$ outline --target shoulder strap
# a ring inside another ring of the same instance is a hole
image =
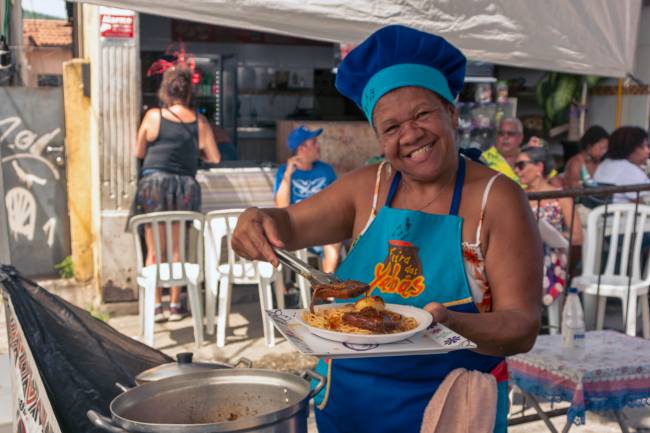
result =
[[[385,206],[389,206],[390,207],[394,197],[397,191],[397,189],[401,180],[401,172],[397,171],[396,172],[390,185],[389,191],[385,202]]]
[[[360,233],[359,236],[363,235],[371,224],[378,212],[377,206],[380,184],[382,170],[387,164],[389,177],[391,172],[391,167],[388,163],[388,161],[383,160],[379,165],[377,171],[374,190],[372,202],[372,206],[370,214],[368,220],[366,224]]]
[[[371,217],[375,218],[373,217],[376,215],[378,210],[377,207],[378,198],[380,186],[381,174],[382,170],[387,163],[387,161],[382,161],[379,165],[377,171],[374,190],[372,202]]]
[[[197,149],[199,149],[198,137],[198,128],[199,122],[198,113],[195,113],[196,120],[197,124],[197,136],[195,136],[184,121],[175,113],[172,110],[168,109],[166,110],[178,119],[180,124],[193,140],[195,145],[196,145]],[[161,122],[163,117],[162,114],[162,108],[161,110]]]
[[[458,165],[455,182],[453,194],[449,214],[452,215],[457,215],[459,209],[465,177],[466,165],[465,157],[461,154],[459,157]]]
[[[476,233],[476,238],[475,242],[480,244],[480,239],[482,224],[484,219],[486,206],[488,197],[491,189],[497,177],[501,176],[501,173],[498,173],[490,178],[484,190],[482,199],[480,215]]]

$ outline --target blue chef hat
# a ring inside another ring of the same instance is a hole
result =
[[[363,111],[372,125],[373,109],[380,98],[390,91],[400,87],[411,86],[423,87],[432,91],[453,104],[464,83],[466,60],[462,52],[441,37],[400,25],[392,25],[380,29],[371,35],[348,54],[339,66],[336,79],[336,87],[340,93],[354,101]]]
[[[288,146],[291,152],[295,152],[298,147],[307,140],[318,136],[322,133],[323,129],[309,130],[303,124],[291,131],[288,137]]]

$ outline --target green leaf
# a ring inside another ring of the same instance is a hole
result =
[[[595,86],[601,81],[602,77],[593,75],[588,75],[584,77],[587,83],[588,88],[591,88]]]
[[[536,84],[535,92],[536,94],[536,100],[538,104],[542,107],[544,107],[546,99],[547,99],[551,92],[551,88],[550,83],[547,76],[543,79],[540,79]]]
[[[74,277],[74,263],[71,256],[67,256],[64,260],[59,263],[54,265],[54,268],[58,271],[61,278],[69,279]]]
[[[553,99],[554,98],[551,97],[547,98],[544,105],[545,117],[550,121],[552,121],[555,116],[555,111],[553,103]]]
[[[563,74],[559,79],[555,90],[552,95],[553,112],[558,113],[566,110],[572,101],[577,87],[579,83],[579,78],[576,76],[567,74]],[[555,116],[550,116],[548,117],[552,118]]]

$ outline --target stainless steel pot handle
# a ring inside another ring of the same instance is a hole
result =
[[[131,387],[126,386],[116,381],[115,386],[123,392],[125,392],[131,389]]]
[[[327,378],[319,374],[312,370],[307,370],[301,375],[303,379],[311,378],[318,381],[316,387],[311,390],[308,398],[310,399],[314,397],[323,389],[327,382]]]
[[[233,366],[233,368],[235,368],[241,365],[244,368],[252,368],[253,362],[249,359],[245,357],[241,357]]]
[[[92,423],[96,426],[102,429],[111,433],[128,433],[127,431],[114,424],[112,420],[100,414],[93,410],[87,410],[87,416]]]

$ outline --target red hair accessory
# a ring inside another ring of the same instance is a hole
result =
[[[167,69],[178,66],[187,68],[193,73],[195,66],[195,60],[193,56],[186,53],[183,42],[179,42],[178,50],[173,50],[173,45],[168,46],[165,52],[165,56],[172,57],[176,60],[170,61],[162,58],[155,61],[149,68],[147,72],[147,77],[150,77],[154,75],[163,74]]]

